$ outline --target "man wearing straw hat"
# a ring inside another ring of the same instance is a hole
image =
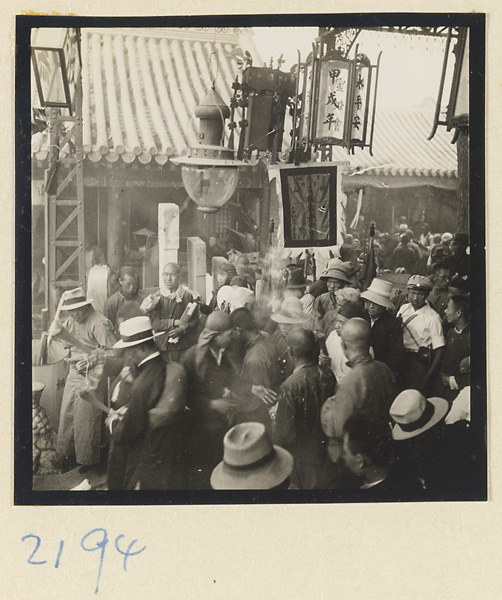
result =
[[[57,451],[62,462],[63,470],[68,467],[72,456],[76,455],[76,460],[81,466],[81,472],[87,471],[91,466],[100,463],[101,419],[101,411],[80,397],[80,392],[86,385],[87,373],[95,366],[89,362],[89,354],[98,347],[111,348],[115,342],[112,325],[107,318],[92,307],[92,299],[86,299],[83,289],[79,287],[64,293],[58,312],[62,312],[66,317],[55,319],[49,330],[50,337],[58,337],[70,341],[70,368],[63,395],[58,432]],[[105,397],[105,387],[106,381],[102,380],[96,391],[98,396]]]
[[[271,337],[276,349],[279,367],[282,382],[293,373],[294,363],[286,339],[288,332],[295,328],[302,327],[308,328],[311,320],[310,316],[304,313],[302,303],[299,298],[289,297],[284,300],[279,311],[272,314],[270,319],[278,324]]]
[[[109,482],[115,480],[115,489],[178,489],[184,487],[180,474],[187,381],[186,374],[182,366],[173,362],[166,364],[153,340],[163,332],[153,333],[150,319],[143,315],[124,321],[120,326],[120,339],[113,347],[125,350],[126,359],[131,366],[133,378],[128,387],[120,410],[112,409],[106,420],[112,439],[111,456],[121,454],[120,448],[126,449],[126,464],[117,463],[124,470],[122,478],[110,471],[115,467],[112,460],[109,465]],[[117,488],[117,483],[122,479],[122,488]]]
[[[406,389],[397,396],[391,406],[389,413],[393,423],[392,435],[396,442],[395,447],[397,458],[397,465],[402,472],[414,473],[423,479],[427,489],[445,490],[456,483],[452,479],[454,471],[450,467],[452,455],[460,456],[461,448],[450,447],[445,422],[449,407],[447,400],[437,397],[427,398],[416,389]]]
[[[211,488],[218,490],[253,490],[276,489],[288,489],[293,465],[293,458],[290,453],[279,446],[273,445],[263,424],[255,422],[247,422],[235,426],[225,435],[223,447],[223,459],[214,469],[211,475]]]
[[[359,296],[364,300],[367,313],[371,328],[371,343],[374,353],[375,360],[385,363],[396,375],[403,356],[403,338],[401,325],[398,319],[388,311],[395,309],[391,299],[393,289],[392,284],[382,279],[374,278],[368,289]]]
[[[336,313],[338,309],[335,292],[347,286],[351,285],[351,281],[348,268],[344,263],[339,262],[330,265],[328,269],[321,275],[320,279],[326,282],[328,292],[322,294],[315,300],[313,312],[316,320],[317,329],[324,330],[323,325],[323,320],[327,313],[332,312]]]

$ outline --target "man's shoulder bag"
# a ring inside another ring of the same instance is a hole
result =
[[[410,316],[407,320],[403,322],[403,329],[406,328],[408,332],[416,344],[419,346],[417,356],[417,360],[422,363],[428,366],[432,363],[432,346],[421,346],[418,342],[410,329],[407,325],[418,315],[414,314],[415,315]]]

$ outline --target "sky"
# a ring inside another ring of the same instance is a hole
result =
[[[359,45],[359,51],[367,55],[373,63],[377,60],[379,51],[382,51],[378,91],[378,105],[384,108],[407,108],[419,105],[427,98],[437,99],[444,52],[444,40],[435,38],[402,34],[392,34],[375,31],[362,31],[356,41]],[[300,50],[302,61],[306,58],[318,33],[318,29],[310,27],[285,28],[255,27],[253,31],[255,43],[264,61],[268,63],[270,57],[274,57],[274,67],[279,56],[283,54],[286,61],[281,68],[288,71],[297,61],[297,50]]]

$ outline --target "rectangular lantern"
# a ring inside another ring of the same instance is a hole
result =
[[[247,100],[247,114],[246,118],[247,124],[244,134],[244,148],[250,150],[267,151],[281,150],[285,113],[288,98],[294,96],[295,90],[295,81],[291,74],[283,72],[279,69],[250,66],[242,73],[242,90]]]
[[[355,58],[349,59],[335,49],[326,50],[324,44],[317,43],[307,61],[297,66],[297,77],[303,77],[297,88],[300,96],[297,130],[293,144],[304,146],[325,146],[336,145],[345,147],[350,150],[357,146],[363,148],[368,147],[371,155],[373,137],[379,64],[381,53],[376,64],[372,65],[369,59],[364,54],[359,54],[356,46]]]
[[[314,115],[315,131],[313,143],[320,144],[346,145],[349,140],[351,121],[351,86],[354,73],[354,62],[343,59],[336,60],[321,60],[319,67],[319,81],[314,98]]]
[[[75,93],[81,70],[81,63],[78,30],[74,28],[41,28],[33,31],[31,49],[32,62],[36,83],[41,105],[45,107],[66,108],[72,114],[74,107]]]

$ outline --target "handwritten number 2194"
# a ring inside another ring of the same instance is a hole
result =
[[[91,552],[100,550],[100,558],[97,579],[94,594],[99,593],[99,584],[105,555],[106,547],[110,540],[106,530],[102,528],[97,528],[90,531],[81,538],[80,545],[84,551]],[[121,534],[115,538],[114,544],[116,551],[124,557],[123,564],[124,571],[127,571],[127,561],[129,557],[137,555],[143,552],[146,548],[146,545],[137,551],[133,551],[133,547],[139,541],[135,539],[128,545],[126,549],[121,548],[120,542],[125,536]],[[45,560],[33,560],[40,547],[41,543],[41,538],[34,534],[28,534],[20,539],[24,542],[31,538],[35,539],[35,546],[27,561],[29,565],[42,565],[48,562]],[[54,568],[59,568],[60,561],[64,546],[64,540],[60,540],[58,551],[54,565]]]

